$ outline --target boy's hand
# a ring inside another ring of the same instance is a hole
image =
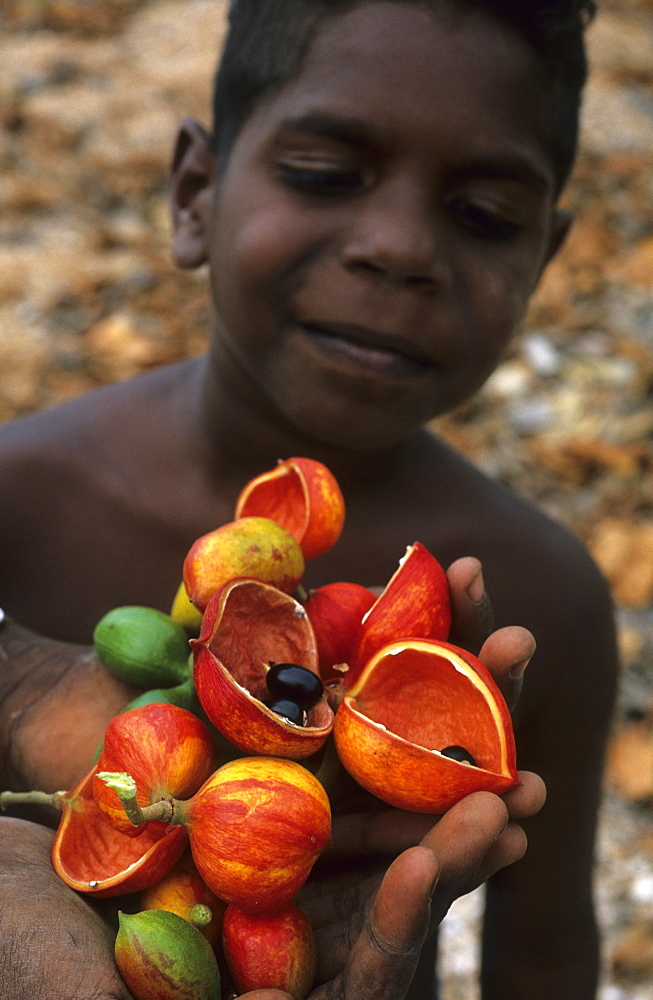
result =
[[[117,1000],[133,1000],[118,972],[113,955],[113,934],[93,908],[63,883],[54,872],[50,858],[52,832],[34,823],[3,817],[0,822],[0,995],[15,1000]]]
[[[452,643],[477,655],[492,674],[511,710],[515,707],[521,690],[524,672],[535,651],[535,639],[528,630],[520,626],[505,627],[493,633],[493,614],[490,600],[485,590],[481,564],[475,557],[463,557],[452,563],[447,572],[452,604],[452,626],[450,639]]]
[[[411,983],[427,933],[440,923],[454,899],[476,887],[493,873],[520,858],[527,844],[522,829],[509,821],[510,812],[520,813],[538,809],[543,799],[543,785],[535,776],[524,774],[521,790],[516,789],[511,802],[507,795],[505,801],[489,793],[475,793],[454,806],[423,838],[420,845],[402,852],[385,873],[344,891],[306,901],[302,907],[317,925],[319,986],[311,992],[308,1000],[404,1000]],[[285,1000],[287,994],[274,990],[261,990],[246,994],[241,1000]],[[321,925],[330,907],[332,920]]]
[[[476,793],[456,805],[423,837],[420,845],[403,852],[385,873],[359,884],[353,893],[349,887],[306,902],[304,909],[317,913],[320,985],[310,994],[309,1000],[403,1000],[410,985],[425,937],[441,920],[453,900],[522,855],[526,843],[522,830],[509,821],[510,815],[522,815],[536,808],[542,796],[541,782],[533,776],[523,774],[523,785],[502,799],[489,793]],[[29,822],[5,818],[0,821],[0,905],[2,932],[0,936],[0,994],[21,1000],[132,1000],[114,965],[112,933],[91,906],[61,882],[52,869],[50,859],[52,832]],[[247,994],[248,1000],[280,1000],[288,995],[274,989]]]

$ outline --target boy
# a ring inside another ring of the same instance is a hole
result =
[[[519,622],[537,637],[538,646],[515,715],[519,762],[546,778],[548,806],[528,823],[529,851],[519,865],[503,867],[518,856],[514,826],[499,837],[500,859],[477,845],[456,862],[470,882],[502,867],[489,884],[483,950],[484,998],[594,997],[599,953],[591,899],[592,854],[604,746],[613,698],[616,657],[610,602],[605,585],[582,547],[562,529],[479,473],[421,426],[472,396],[503,358],[545,265],[563,240],[569,221],[555,206],[573,159],[579,96],[585,72],[581,30],[592,3],[470,0],[237,0],[215,91],[213,137],[193,121],[183,124],[175,152],[172,186],[175,261],[184,268],[209,263],[213,309],[210,354],[5,427],[0,440],[0,591],[6,610],[20,623],[51,638],[86,643],[96,621],[110,607],[133,602],[168,608],[187,548],[198,535],[232,518],[235,498],[245,481],[291,454],[317,457],[334,470],[347,500],[347,527],[336,548],[306,569],[308,586],[342,578],[383,585],[409,542],[419,539],[450,569],[460,645],[479,646],[489,627],[479,563],[458,558],[472,552],[483,564],[497,625]],[[7,677],[27,686],[8,696],[4,714],[16,781],[62,784],[79,771],[103,724],[129,697],[86,660],[11,627]],[[499,630],[481,650],[497,675],[517,682],[534,647],[526,632]],[[402,921],[401,954],[419,946],[424,926],[425,872],[414,911],[396,889],[394,868],[377,899],[377,914],[392,900]],[[448,873],[443,826],[404,817],[378,839],[388,855],[425,836]],[[355,975],[318,995],[364,999],[367,950]],[[403,997],[414,954],[395,979],[386,971],[383,997]],[[536,811],[537,793],[526,783],[527,798],[506,802],[515,819]],[[56,732],[68,733],[70,714],[80,721],[63,755],[57,752]],[[421,968],[408,995],[424,1000],[429,990]],[[399,858],[401,881],[409,886],[410,853]],[[482,801],[479,831],[493,827]],[[461,885],[451,873],[448,892],[458,895]],[[467,869],[476,850],[476,876]]]

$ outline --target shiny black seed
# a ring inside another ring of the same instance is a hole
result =
[[[442,755],[460,762],[465,762],[473,766],[477,766],[477,764],[470,752],[463,747],[457,745],[453,745],[445,748],[440,751]]]
[[[301,706],[292,700],[280,698],[275,698],[265,702],[268,708],[280,716],[297,725],[302,725],[304,718],[304,712]]]
[[[324,687],[320,677],[306,668],[292,663],[277,663],[268,670],[266,677],[266,683],[269,691],[276,699],[287,699],[291,700],[305,709],[309,708],[316,704],[323,695]]]

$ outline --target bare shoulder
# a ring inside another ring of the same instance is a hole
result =
[[[123,593],[142,604],[153,572],[152,563],[170,533],[158,499],[172,495],[165,477],[181,469],[178,457],[184,450],[169,429],[177,424],[170,416],[179,375],[175,366],[98,390],[64,405],[13,421],[0,428],[0,591],[4,605],[20,622],[54,637],[75,639],[88,634],[78,609],[88,607],[87,620],[93,621]],[[138,569],[128,573],[128,554]],[[63,588],[67,600],[52,600]],[[168,558],[175,566],[176,550]]]
[[[611,697],[617,661],[613,607],[609,587],[583,542],[569,529],[546,514],[526,498],[492,480],[458,454],[449,452],[443,463],[422,466],[433,508],[441,504],[443,514],[436,514],[434,542],[445,562],[463,555],[476,555],[483,563],[486,585],[494,606],[497,626],[519,624],[532,630],[539,648],[529,673],[524,710],[541,701],[553,676],[570,696],[592,683],[597,694],[604,688],[606,704]]]

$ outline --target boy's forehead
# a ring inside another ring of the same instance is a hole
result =
[[[417,134],[431,126],[435,116],[442,125],[449,120],[454,129],[472,131],[481,148],[485,140],[490,148],[500,140],[506,147],[526,145],[538,150],[549,172],[551,119],[548,90],[539,61],[528,45],[513,30],[473,8],[445,2],[437,10],[420,3],[364,2],[344,14],[325,20],[313,39],[298,75],[260,108],[264,115],[273,110],[275,120],[292,122],[319,117],[320,110],[327,109],[371,128],[392,128],[394,122],[413,126]]]

